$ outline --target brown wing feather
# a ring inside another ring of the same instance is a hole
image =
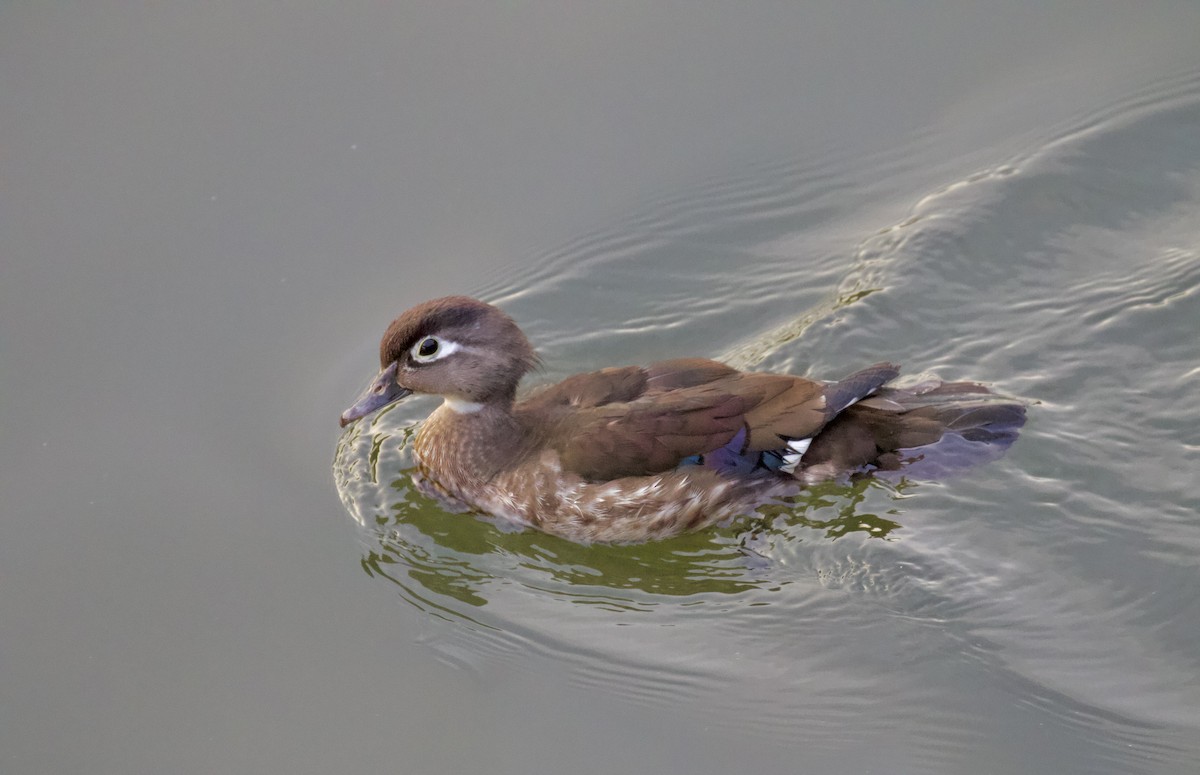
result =
[[[782,448],[788,439],[808,438],[818,433],[827,421],[825,409],[825,384],[799,377],[758,373],[740,374],[742,384],[738,388],[745,394],[752,394],[757,399],[745,418],[749,431],[748,450],[757,452]]]
[[[735,369],[717,361],[695,358],[684,358],[664,361],[651,364],[645,368],[648,377],[647,390],[653,392],[660,392],[709,384],[726,377],[738,374]]]
[[[574,375],[558,383],[537,389],[520,404],[519,409],[530,411],[544,411],[559,407],[589,408],[633,401],[645,394],[649,377],[645,368],[634,366],[609,368],[598,371]]]
[[[741,397],[701,386],[660,394],[626,404],[613,404],[588,410],[565,413],[558,423],[551,444],[559,452],[563,467],[589,479],[600,480],[633,475],[645,475],[672,469],[684,458],[716,449],[728,443],[743,426],[746,401]]]
[[[786,443],[782,436],[799,438],[814,434],[825,424],[823,384],[792,376],[739,372],[715,361],[684,359],[653,364],[645,369],[648,377],[644,395],[630,402],[605,404],[590,411],[563,412],[555,430],[553,443],[565,467],[589,479],[605,479],[629,475],[644,475],[672,469],[687,457],[708,453],[729,443],[741,429],[748,428],[747,450],[778,449]]]
[[[629,403],[649,393],[660,393],[707,384],[737,372],[729,366],[715,361],[694,358],[669,360],[651,364],[645,367],[634,366],[610,368],[571,376],[558,383],[536,389],[520,404],[523,410],[540,410],[561,407],[590,408],[615,403]]]
[[[719,362],[701,359],[679,359],[638,367],[613,368],[573,377],[539,392],[516,408],[518,412],[536,414],[545,432],[547,443],[559,453],[563,467],[593,481],[656,473],[674,468],[685,458],[711,452],[729,443],[743,427],[747,430],[746,452],[783,449],[789,439],[809,438],[818,434],[832,418],[829,396],[844,404],[860,386],[819,382],[789,375],[737,371]],[[883,379],[859,379],[863,390],[873,390]],[[866,369],[851,378],[866,377]]]

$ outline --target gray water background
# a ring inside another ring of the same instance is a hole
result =
[[[1194,773],[1199,769],[1200,497],[1200,8],[1192,4],[1052,3],[1015,4],[595,5],[6,4],[0,12],[0,772],[314,772],[1105,772]],[[457,291],[503,303],[540,345],[547,380],[588,368],[688,354],[827,377],[885,357],[950,378],[978,378],[1032,402],[1027,430],[1006,459],[947,482],[823,492],[780,518],[645,547],[578,547],[428,510],[397,475],[342,501],[330,470],[340,439],[336,417],[374,370],[376,340],[389,319],[412,303]]]

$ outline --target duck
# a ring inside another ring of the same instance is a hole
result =
[[[1025,421],[1025,406],[973,382],[944,382],[933,377],[905,387],[893,385],[901,370],[891,362],[875,363],[834,381],[787,374],[745,371],[706,358],[680,358],[641,365],[616,366],[579,374],[518,396],[520,382],[541,363],[531,343],[513,319],[496,306],[467,296],[449,296],[420,303],[393,320],[380,340],[380,372],[339,420],[343,428],[413,394],[440,395],[442,402],[419,427],[413,445],[416,486],[455,510],[475,512],[519,529],[532,528],[580,543],[626,543],[660,539],[730,521],[767,501],[837,477],[900,470],[951,436],[960,443],[1007,448]]]

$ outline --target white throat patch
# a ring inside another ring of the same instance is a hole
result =
[[[485,404],[467,401],[449,396],[444,396],[444,405],[451,410],[460,414],[470,414],[480,411]]]

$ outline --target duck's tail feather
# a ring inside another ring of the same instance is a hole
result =
[[[901,371],[898,365],[886,362],[880,362],[851,374],[837,382],[829,384],[825,395],[827,417],[832,418],[856,403],[878,392],[884,384],[896,378]]]
[[[812,482],[862,470],[901,471],[910,476],[939,477],[1000,457],[1015,440],[1025,421],[1026,407],[1018,400],[995,394],[978,383],[930,380],[908,387],[884,387],[840,412],[813,440],[796,471],[797,478]]]

